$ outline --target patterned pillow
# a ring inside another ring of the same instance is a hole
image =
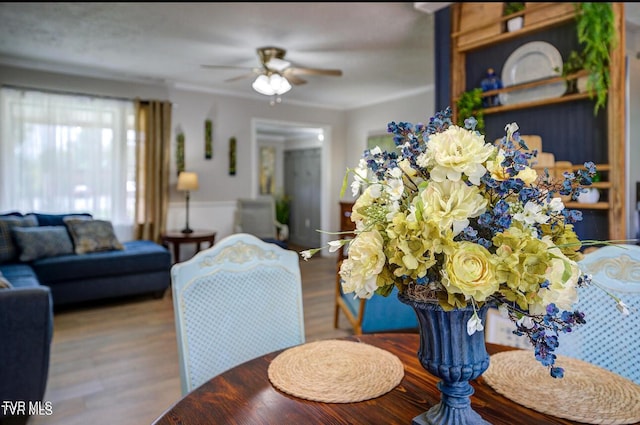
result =
[[[73,253],[73,246],[67,230],[65,226],[41,226],[39,227],[17,227],[13,229],[13,234],[17,245],[20,251],[19,260],[23,262],[33,261],[42,258],[56,256]]]
[[[19,227],[26,227],[37,226],[38,224],[37,220],[33,217],[7,216],[2,216],[0,219],[0,263],[14,262],[18,260],[18,251],[14,241],[12,229]]]
[[[67,218],[65,222],[74,244],[76,254],[81,254],[98,251],[123,250],[124,246],[120,243],[115,235],[111,221],[97,220],[71,219]]]

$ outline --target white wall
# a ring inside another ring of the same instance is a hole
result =
[[[350,142],[344,145],[344,154],[345,162],[343,166],[343,172],[340,176],[340,185],[347,167],[352,168],[357,165],[365,149],[368,136],[375,134],[387,134],[387,124],[392,121],[398,122],[402,121],[414,124],[428,122],[429,118],[436,112],[434,108],[435,102],[435,88],[431,85],[422,93],[415,94],[407,97],[379,104],[351,110],[347,114],[348,125],[346,138]],[[348,200],[353,198],[348,190],[343,199]],[[339,209],[336,205],[336,215],[339,215]]]

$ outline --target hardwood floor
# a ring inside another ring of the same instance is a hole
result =
[[[29,420],[28,425],[134,425],[149,424],[181,397],[172,299],[169,290],[163,298],[137,297],[115,302],[96,304],[80,308],[57,311],[54,318],[54,331],[49,376],[45,400],[51,402],[53,414],[49,416],[34,416]],[[333,329],[333,308],[335,259],[317,256],[300,263],[303,283],[303,299],[306,337],[308,342],[317,340],[352,335],[352,330],[342,314],[339,329]]]

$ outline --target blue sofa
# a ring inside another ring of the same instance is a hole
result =
[[[114,249],[78,253],[77,239],[71,238],[71,247],[65,238],[62,242],[46,239],[52,235],[62,236],[70,214],[33,214],[8,213],[0,216],[0,279],[7,287],[0,290],[0,400],[42,401],[48,377],[50,346],[53,334],[54,307],[69,306],[89,301],[148,293],[161,297],[170,285],[171,254],[166,248],[152,241],[140,240],[121,243],[114,239]],[[25,423],[26,417],[4,417],[0,408],[0,423]],[[72,214],[77,217],[104,226],[105,222],[95,220],[88,214]],[[24,245],[32,240],[36,246]],[[26,257],[30,261],[20,261]]]
[[[12,289],[0,289],[0,358],[3,362],[0,366],[0,400],[9,401],[42,401],[45,393],[49,367],[50,348],[53,332],[53,316],[51,295],[48,287],[40,285],[35,274],[28,265],[2,265],[2,277],[11,283]],[[25,424],[28,417],[22,416],[10,417],[0,410],[0,424]]]

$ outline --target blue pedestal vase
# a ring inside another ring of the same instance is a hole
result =
[[[425,370],[442,380],[437,384],[441,394],[441,402],[413,419],[412,425],[491,425],[471,408],[470,396],[475,392],[469,382],[482,374],[489,367],[489,356],[486,350],[483,332],[476,332],[470,337],[467,332],[467,322],[473,314],[473,307],[445,311],[435,302],[414,301],[401,292],[398,296],[400,301],[410,306],[415,310],[419,324],[420,342],[418,357]],[[486,323],[488,304],[477,311],[482,323]]]

